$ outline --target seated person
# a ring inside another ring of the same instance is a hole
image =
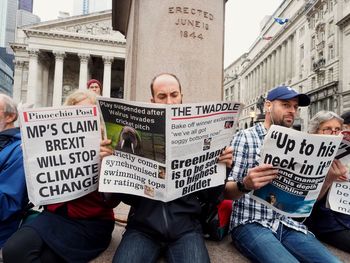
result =
[[[113,203],[106,203],[102,194],[95,190],[94,192],[74,200],[62,203],[58,203],[45,206],[44,211],[32,220],[21,227],[6,243],[3,252],[4,261],[9,263],[42,262],[77,262],[85,263],[96,257],[108,247],[114,227],[114,215],[112,207],[118,204],[118,200]],[[89,91],[81,91],[79,90],[67,97],[67,105],[93,105],[96,101],[96,95]]]
[[[18,228],[25,208],[28,203],[24,171],[21,144],[21,137],[19,128],[15,128],[14,124],[18,117],[16,105],[12,99],[6,95],[0,93],[0,251],[6,241]]]
[[[348,172],[346,168],[341,162],[340,160],[334,160],[328,173],[317,201],[310,216],[306,222],[312,232],[322,241],[332,245],[346,252],[350,252],[350,215],[345,214],[333,211],[326,207],[327,194],[330,187],[334,181],[348,181],[347,174]],[[341,132],[343,124],[343,119],[333,112],[329,111],[320,111],[310,120],[308,129],[309,133],[318,134],[331,134],[336,135]]]
[[[276,178],[278,171],[270,164],[259,164],[261,148],[268,130],[272,124],[291,128],[298,111],[299,106],[307,106],[311,103],[309,97],[305,94],[301,94],[290,87],[280,86],[269,91],[265,105],[265,119],[263,123],[258,123],[252,127],[241,131],[235,135],[232,143],[233,149],[233,161],[234,165],[225,187],[226,197],[234,200],[234,209],[231,215],[231,222],[230,226],[232,239],[238,250],[253,262],[327,262],[341,262],[334,255],[315,238],[313,234],[308,231],[306,226],[301,223],[281,214],[259,202],[252,199],[249,194],[250,191],[259,189],[271,182]]]
[[[137,196],[127,195],[123,195],[122,201],[132,206],[125,232],[114,256],[113,262],[131,262],[135,263],[156,262],[162,252],[164,252],[168,262],[182,262],[201,263],[210,262],[209,257],[202,234],[200,220],[200,199],[216,198],[220,193],[217,194],[215,189],[209,189],[193,193],[169,202],[164,202]],[[177,77],[171,74],[165,73],[157,76],[153,79],[151,86],[152,97],[150,102],[164,104],[178,104],[182,103],[181,85]],[[228,147],[218,159],[231,168],[232,160],[232,148]]]

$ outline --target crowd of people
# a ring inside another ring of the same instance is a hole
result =
[[[156,262],[161,255],[169,262],[211,262],[204,240],[200,219],[202,203],[213,201],[223,192],[226,199],[233,200],[230,224],[230,233],[235,247],[252,262],[281,262],[281,257],[286,262],[341,262],[319,240],[330,244],[346,252],[350,252],[350,216],[330,210],[326,205],[327,193],[334,181],[349,181],[346,165],[335,159],[329,170],[311,215],[302,222],[283,215],[250,197],[251,190],[257,190],[270,183],[277,177],[278,171],[272,164],[259,164],[260,153],[266,134],[271,125],[278,125],[292,129],[299,107],[307,107],[310,103],[310,97],[286,86],[279,86],[270,90],[262,105],[265,113],[265,121],[256,123],[253,127],[239,131],[217,160],[225,164],[227,169],[227,177],[224,188],[211,188],[199,191],[168,202],[163,202],[128,194],[107,194],[96,191],[74,200],[44,206],[43,211],[34,218],[25,222],[21,222],[29,205],[26,189],[20,131],[14,124],[18,117],[16,105],[10,97],[0,93],[0,235],[1,260],[6,263],[29,262],[88,262],[96,257],[108,247],[114,227],[114,219],[113,208],[123,201],[131,207],[125,231],[114,255],[112,262]],[[151,102],[161,104],[181,104],[183,95],[179,79],[173,74],[163,73],[154,77],[151,83]],[[330,111],[319,111],[309,122],[308,133],[313,134],[338,135],[350,124],[350,111],[340,116]],[[90,80],[85,91],[77,90],[67,98],[65,105],[95,105],[97,96],[102,95],[102,84],[97,80]],[[111,139],[102,139],[100,149],[100,159],[112,154]],[[271,193],[268,202],[278,208],[276,196]]]

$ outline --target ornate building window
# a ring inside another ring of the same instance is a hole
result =
[[[319,87],[324,85],[325,81],[325,73],[323,72],[321,73],[319,73],[318,78],[318,85]]]
[[[333,35],[335,30],[333,29],[335,29],[334,25],[334,21],[332,19],[328,24],[328,37],[332,36]]]
[[[311,90],[312,90],[316,88],[316,78],[314,77],[312,77],[311,82]]]
[[[300,47],[300,60],[301,62],[304,58],[304,45],[303,43]]]
[[[316,41],[316,37],[314,34],[311,38],[311,49],[315,49]]]
[[[301,64],[299,68],[299,79],[302,79],[303,78],[304,64]]]
[[[328,8],[329,12],[333,12],[333,7],[334,5],[333,0],[329,0],[328,4]]]
[[[310,62],[311,66],[311,71],[313,71],[315,62],[315,58],[313,55],[311,58],[311,64]]]
[[[331,82],[334,80],[334,72],[333,68],[330,68],[328,71],[328,81]]]
[[[331,60],[335,58],[335,52],[333,44],[332,44],[328,46],[328,60]]]

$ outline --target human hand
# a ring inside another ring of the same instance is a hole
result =
[[[109,139],[105,139],[101,141],[100,146],[100,158],[101,160],[105,157],[113,154],[113,151],[111,147],[111,140]]]
[[[274,179],[277,177],[278,169],[274,168],[271,164],[264,164],[257,166],[248,170],[247,176],[243,177],[243,182],[246,189],[251,190],[255,190],[259,189],[269,183]]]
[[[335,181],[348,181],[347,175],[348,171],[346,167],[342,164],[340,160],[336,159],[334,159],[328,172],[325,180],[327,181],[325,182],[330,184],[334,182]]]
[[[226,167],[230,168],[232,167],[233,157],[233,147],[231,146],[227,147],[226,147],[224,151],[223,151],[219,157],[218,162],[223,163],[227,166]]]

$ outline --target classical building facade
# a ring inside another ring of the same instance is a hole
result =
[[[258,115],[257,102],[261,95],[266,97],[268,90],[278,85],[288,85],[301,92],[307,93],[311,98],[311,107],[301,109],[296,124],[300,125],[302,129],[306,127],[310,117],[320,110],[330,110],[340,113],[350,108],[350,79],[346,71],[350,69],[350,53],[347,47],[350,45],[350,5],[349,0],[313,0],[309,1],[301,0],[297,1],[285,0],[261,29],[261,33],[249,51],[244,55],[244,59],[235,62],[225,69],[224,93],[227,94],[226,98],[239,92],[235,90],[240,88],[240,100],[246,104],[241,117],[240,128],[245,128],[251,124],[253,118]],[[288,22],[282,25],[275,22],[273,17],[289,18]],[[235,84],[231,80],[232,75],[236,77]]]
[[[15,65],[13,97],[17,102],[23,102],[37,106],[57,106],[61,104],[69,93],[76,89],[86,89],[86,84],[89,79],[94,78],[100,80],[103,84],[103,96],[112,97],[123,97],[123,93],[125,49],[125,38],[118,32],[112,30],[111,21],[111,10],[87,15],[78,16],[45,22],[23,27],[17,29],[15,43],[11,44],[15,55]]]

